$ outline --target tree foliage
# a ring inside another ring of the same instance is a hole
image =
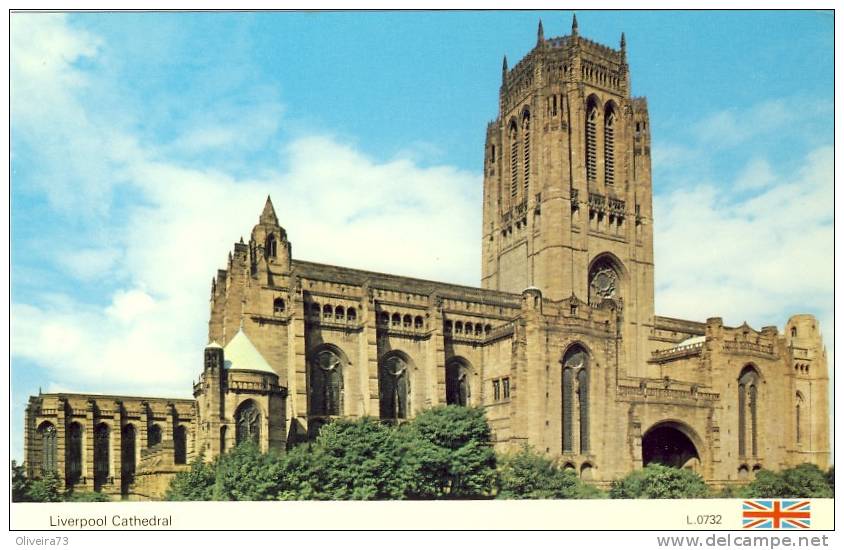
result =
[[[517,453],[506,453],[499,457],[498,468],[498,490],[497,497],[503,499],[562,499],[599,498],[603,495],[598,489],[583,483],[573,469],[562,468],[546,455],[537,452],[525,444]]]
[[[28,486],[26,500],[32,502],[59,502],[63,500],[63,495],[61,489],[61,479],[59,475],[56,471],[50,471],[43,474],[41,477],[30,480]]]
[[[408,450],[402,430],[370,418],[354,421],[340,420],[324,425],[314,443],[309,445],[296,447],[285,457],[279,499],[364,500],[401,499],[408,497],[408,488],[414,484],[414,470],[406,458]]]
[[[490,498],[495,480],[496,456],[491,444],[491,432],[483,409],[449,405],[426,410],[416,417],[406,428],[405,436],[409,444],[408,459],[414,471],[412,488],[410,497],[424,499],[448,498],[453,499]]]
[[[251,444],[239,445],[210,464],[199,462],[193,464],[190,471],[177,474],[166,493],[169,500],[365,500],[463,498],[490,498],[494,488],[495,472],[495,455],[490,442],[490,431],[482,409],[447,406],[425,411],[411,421],[395,426],[370,418],[355,420],[338,420],[324,425],[314,441],[296,446],[284,454],[262,453]]]
[[[199,501],[212,500],[216,473],[215,465],[205,461],[201,454],[191,464],[190,470],[177,473],[171,482],[165,495],[165,499],[173,501]]]
[[[626,498],[668,499],[675,498],[703,498],[708,496],[708,489],[702,477],[691,470],[673,468],[658,464],[649,464],[645,468],[632,472],[625,477],[612,483],[609,495],[613,499]]]
[[[778,472],[763,469],[757,472],[754,480],[747,486],[743,492],[746,497],[755,498],[833,498],[834,489],[830,485],[826,474],[814,464],[802,464],[795,467]]]
[[[25,502],[29,500],[29,490],[30,486],[29,479],[27,478],[25,469],[22,465],[17,465],[15,461],[11,461],[12,479],[12,502]]]
[[[834,465],[827,470],[826,475],[826,481],[831,490],[834,496],[835,480],[835,474]]]
[[[108,502],[112,500],[106,495],[100,492],[90,491],[74,491],[66,494],[64,500],[70,502]]]
[[[251,443],[243,443],[220,457],[216,464],[215,480],[213,488],[213,500],[257,501],[274,499],[278,491],[278,481],[283,462],[279,455],[273,452],[263,454],[258,447]]]

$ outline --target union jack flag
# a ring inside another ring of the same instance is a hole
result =
[[[811,505],[809,500],[747,500],[743,501],[743,528],[752,529],[807,529],[811,527]]]

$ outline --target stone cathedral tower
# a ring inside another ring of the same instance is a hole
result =
[[[574,295],[595,305],[606,299],[614,300],[622,315],[624,340],[629,342],[630,365],[644,365],[648,351],[644,344],[654,316],[651,160],[647,104],[645,98],[632,98],[624,34],[617,51],[579,36],[576,16],[569,36],[545,39],[541,20],[535,48],[510,70],[504,57],[498,117],[487,126],[484,171],[482,267],[482,287],[516,293],[532,285],[541,289],[544,296],[557,301]]]

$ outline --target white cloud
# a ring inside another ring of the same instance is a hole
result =
[[[771,167],[767,160],[762,158],[756,158],[749,161],[737,178],[735,184],[736,189],[743,190],[756,190],[765,187],[775,181],[775,176]]]
[[[58,253],[57,260],[74,278],[81,280],[94,280],[103,278],[110,273],[118,259],[119,255],[118,251],[113,249],[105,248],[89,248],[65,249]]]
[[[201,369],[201,355],[206,336],[210,279],[225,264],[227,252],[241,235],[248,237],[269,192],[293,245],[294,257],[403,274],[473,283],[479,279],[479,176],[446,166],[422,167],[408,157],[380,163],[327,135],[311,135],[292,141],[281,150],[285,169],[265,167],[251,180],[209,168],[192,168],[183,156],[235,145],[246,125],[265,140],[274,134],[282,110],[272,103],[251,112],[248,118],[224,117],[200,124],[167,145],[144,147],[136,136],[110,124],[107,111],[87,109],[89,88],[81,84],[56,89],[44,109],[63,119],[59,126],[45,129],[43,112],[20,118],[14,132],[35,143],[57,132],[39,154],[46,165],[65,167],[41,181],[56,210],[92,203],[107,213],[128,189],[135,199],[117,216],[101,218],[104,245],[65,251],[54,258],[55,267],[82,281],[96,281],[120,273],[126,281],[98,307],[77,295],[39,293],[37,299],[13,305],[12,358],[25,358],[48,370],[55,386],[116,393],[190,393],[190,382]],[[41,25],[66,43],[62,48],[45,48],[19,35],[14,48],[48,58],[49,71],[34,71],[27,61],[14,70],[13,79],[28,85],[45,85],[64,74],[69,82],[85,83],[87,73],[73,65],[73,47],[96,65],[100,44],[92,37],[68,27],[65,18],[26,20],[29,28]],[[12,107],[23,112],[30,106],[24,97]],[[95,147],[98,154],[85,156]]]
[[[189,122],[187,129],[166,147],[166,152],[172,155],[197,155],[211,152],[228,155],[246,150],[254,150],[265,146],[266,142],[278,131],[284,108],[276,102],[263,100],[249,105],[217,105],[212,113],[205,113],[203,119]]]
[[[815,311],[831,311],[830,296],[833,285],[833,235],[832,231],[833,149],[825,146],[812,152],[796,172],[775,177],[770,173],[765,176],[766,186],[748,198],[740,199],[728,190],[747,182],[748,172],[758,170],[761,160],[755,159],[750,161],[734,186],[717,187],[710,184],[702,184],[691,190],[678,190],[655,197],[655,254],[658,312],[674,316],[700,317],[703,312],[724,316],[728,322],[739,323],[746,319],[761,323],[782,325],[786,319],[775,319],[787,307],[808,307]]]
[[[36,190],[43,191],[56,211],[80,217],[99,217],[108,213],[114,181],[119,179],[119,163],[139,153],[133,139],[117,131],[116,126],[123,115],[118,111],[102,113],[85,109],[78,99],[83,97],[90,101],[101,93],[102,83],[94,79],[90,71],[79,70],[78,63],[83,60],[94,64],[104,49],[101,40],[89,33],[69,26],[66,14],[34,13],[14,13],[11,20],[11,57],[10,80],[13,141],[16,145],[28,146],[37,152],[37,160],[26,167],[34,172],[28,175]]]

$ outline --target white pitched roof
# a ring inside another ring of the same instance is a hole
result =
[[[224,367],[231,370],[247,370],[271,373],[276,374],[267,362],[246,335],[241,328],[228,344],[224,348]]]
[[[679,347],[698,344],[705,342],[706,338],[705,336],[693,336],[679,343],[674,347]]]

